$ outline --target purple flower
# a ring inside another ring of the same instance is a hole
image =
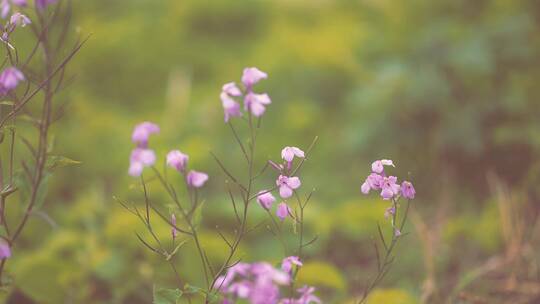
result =
[[[266,109],[265,106],[269,104],[271,104],[271,100],[268,94],[257,94],[249,92],[245,97],[244,100],[244,107],[246,111],[250,111],[254,116],[259,117],[263,115]]]
[[[167,165],[180,172],[184,172],[185,169],[188,161],[189,160],[189,156],[185,154],[178,150],[171,150],[167,155],[166,159]]]
[[[381,183],[381,195],[383,199],[388,200],[399,194],[400,190],[400,186],[397,183],[397,179],[394,175],[389,177],[383,177]]]
[[[285,272],[290,274],[292,270],[292,266],[295,265],[299,267],[303,266],[303,264],[300,260],[298,256],[291,256],[284,258],[282,262],[281,269]]]
[[[171,232],[173,240],[177,237],[178,234],[178,230],[174,227],[172,227]],[[172,213],[171,216],[171,222],[173,226],[176,226],[176,218],[174,213]]]
[[[10,18],[10,23],[15,25],[18,26],[24,27],[29,24],[31,24],[31,20],[26,16],[18,12],[15,12]]]
[[[4,70],[0,75],[0,95],[4,95],[8,93],[10,91],[16,88],[21,81],[25,80],[25,78],[22,72],[16,68],[14,67],[9,67]]]
[[[9,245],[4,239],[0,239],[0,259],[6,259],[11,257],[11,250]]]
[[[297,290],[301,295],[299,299],[298,300],[298,304],[323,303],[322,302],[319,298],[314,295],[315,289],[314,287],[306,286],[303,287]]]
[[[288,147],[283,148],[281,152],[281,158],[290,163],[293,159],[295,156],[300,158],[304,158],[305,156],[304,151],[296,147],[290,147],[286,146]]]
[[[277,304],[279,300],[280,296],[279,286],[290,284],[290,278],[289,274],[275,268],[268,263],[264,262],[250,264],[240,263],[230,268],[224,276],[219,277],[216,281],[215,288],[219,290],[224,296],[224,300],[228,303],[233,303],[238,299],[246,299],[248,303],[267,304]]]
[[[49,5],[53,4],[58,0],[36,0],[36,7],[40,9],[44,9]]]
[[[381,160],[376,160],[376,161],[372,163],[372,171],[379,174],[383,173],[384,169],[384,166],[390,166],[395,167],[392,160],[383,159]]]
[[[231,96],[224,92],[222,92],[220,96],[222,103],[222,104],[224,111],[224,118],[225,122],[228,122],[231,117],[238,117],[242,116],[240,104],[234,100]]]
[[[145,166],[146,167],[151,166],[155,163],[156,157],[154,151],[150,149],[136,148],[132,151],[130,158],[130,166],[128,171],[129,175],[135,177],[140,176]]]
[[[244,68],[242,78],[242,82],[247,89],[248,87],[248,90],[255,84],[261,80],[267,78],[267,74],[266,73],[261,71],[255,67]]]
[[[411,183],[407,181],[404,181],[401,186],[401,192],[402,196],[408,199],[414,199],[415,197],[415,189]]]
[[[371,173],[366,179],[364,183],[363,183],[361,187],[362,193],[367,194],[368,194],[370,190],[379,190],[381,189],[381,185],[383,178],[382,176],[376,173]]]
[[[297,177],[290,177],[282,175],[280,175],[276,181],[276,184],[279,188],[279,192],[281,197],[284,198],[288,198],[292,196],[293,192],[293,190],[299,188],[301,185],[300,179]]]
[[[187,181],[188,186],[196,188],[200,188],[201,187],[205,184],[208,179],[208,175],[205,173],[200,172],[193,170],[191,170],[187,175],[186,179]]]
[[[265,209],[267,210],[271,208],[272,205],[276,200],[272,193],[266,190],[261,190],[263,191],[260,191],[257,197],[257,200],[260,205]]]
[[[148,145],[148,140],[151,134],[159,133],[160,129],[158,125],[150,122],[143,122],[137,125],[136,125],[133,131],[132,136],[132,140],[138,147],[142,148],[146,148]]]
[[[27,5],[27,1],[25,0],[1,0],[0,3],[0,17],[2,18],[6,18],[8,15],[11,9],[11,4],[13,4],[17,6],[23,7]]]
[[[276,215],[282,222],[289,214],[293,213],[292,212],[289,206],[284,202],[283,202],[279,204],[276,211]]]
[[[280,270],[276,269],[270,264],[266,262],[253,263],[250,269],[251,274],[258,279],[271,281],[277,284],[282,285],[287,285],[290,281],[290,276],[286,273]]]
[[[230,96],[241,96],[242,94],[241,90],[238,88],[234,82],[230,82],[225,84],[224,84],[222,88],[222,93],[224,93]]]

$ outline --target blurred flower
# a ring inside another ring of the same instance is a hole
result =
[[[303,266],[303,264],[300,260],[298,256],[291,256],[284,258],[282,262],[281,269],[285,272],[290,274],[292,270],[292,266],[295,265],[299,267]]]
[[[315,291],[315,287],[305,286],[297,290],[301,295],[299,301],[296,303],[301,304],[318,303],[322,303],[320,299],[313,294]]]
[[[293,190],[299,188],[301,185],[300,179],[297,177],[290,177],[282,175],[279,175],[278,179],[276,180],[276,184],[279,188],[279,192],[281,197],[284,198],[288,198],[292,196],[293,192]]]
[[[4,95],[18,86],[19,82],[23,81],[25,78],[22,72],[16,68],[14,67],[9,67],[4,70],[0,75],[0,95]]]
[[[132,152],[130,158],[130,166],[128,172],[130,176],[136,177],[141,175],[144,167],[152,166],[155,162],[156,158],[154,151],[150,149],[139,148],[135,148]]]
[[[53,4],[58,1],[56,0],[36,0],[36,7],[40,9],[44,9],[49,5]]]
[[[222,93],[224,93],[230,96],[241,96],[242,94],[241,90],[238,88],[234,82],[230,82],[225,84],[224,84],[222,88]]]
[[[142,148],[146,148],[148,145],[148,140],[151,134],[159,133],[160,129],[158,125],[151,122],[143,122],[137,125],[136,125],[133,131],[132,136],[132,140],[138,147]]]
[[[173,240],[177,237],[178,233],[178,229],[177,231],[176,227],[172,227],[171,232]],[[171,222],[173,226],[176,226],[176,218],[174,213],[172,213],[171,216]]]
[[[185,154],[178,150],[171,150],[167,155],[166,159],[167,165],[176,170],[180,172],[184,172],[185,169],[188,161],[189,160],[189,156]]]
[[[191,170],[187,175],[186,179],[187,181],[188,186],[198,188],[202,187],[206,182],[208,179],[208,175],[205,173],[200,172],[193,170]]]
[[[290,278],[289,274],[275,268],[270,264],[266,262],[260,262],[251,264],[240,263],[230,268],[227,273],[216,280],[216,288],[224,295],[224,303],[234,303],[238,298],[247,300],[249,303],[264,304],[277,304],[280,300],[280,293],[279,286],[290,284]]]
[[[231,96],[224,92],[222,92],[220,96],[224,110],[224,118],[225,122],[229,121],[230,117],[238,117],[242,116],[240,104],[234,100]]]
[[[24,27],[29,24],[31,24],[31,20],[26,16],[18,12],[15,12],[10,18],[10,23],[14,25]]]
[[[261,190],[263,191],[260,191],[257,197],[257,200],[260,205],[265,209],[267,210],[271,208],[272,205],[275,201],[276,200],[272,193],[266,190]]]
[[[387,219],[392,216],[394,215],[396,210],[394,206],[390,206],[392,207],[388,207],[385,211],[384,215],[385,219]]]
[[[27,1],[25,0],[1,0],[0,5],[0,14],[1,18],[6,18],[8,15],[11,9],[11,4],[18,6],[23,7],[27,5]]]
[[[281,158],[290,163],[291,162],[295,156],[300,158],[304,158],[305,156],[304,151],[296,147],[290,147],[286,146],[288,147],[283,148],[281,154]]]
[[[386,200],[390,199],[399,194],[400,190],[400,186],[397,183],[397,179],[394,175],[389,177],[383,177],[381,181],[381,197]]]
[[[264,72],[255,67],[244,68],[242,78],[242,82],[248,90],[255,84],[261,80],[267,78],[267,74]]]
[[[372,163],[372,171],[379,174],[383,173],[384,170],[384,166],[391,166],[395,167],[392,160],[388,160],[384,159],[382,160],[376,160],[376,161]]]
[[[277,217],[282,221],[291,213],[291,210],[289,206],[284,202],[283,202],[278,205],[276,212]]]
[[[6,259],[11,257],[11,250],[9,245],[4,239],[0,239],[0,259]]]
[[[250,111],[254,116],[259,117],[263,115],[265,111],[266,110],[265,105],[271,104],[271,100],[269,96],[265,93],[266,94],[257,94],[249,92],[245,97],[244,100],[244,107],[246,111]]]
[[[414,199],[415,195],[415,189],[411,183],[407,181],[404,181],[401,186],[401,192],[402,196],[408,199]]]

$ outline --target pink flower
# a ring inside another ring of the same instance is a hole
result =
[[[255,84],[261,80],[267,78],[267,74],[254,67],[251,67],[243,69],[242,82],[246,87],[246,88],[250,88]]]
[[[404,181],[401,186],[401,192],[402,196],[408,199],[414,199],[415,197],[415,189],[411,183],[407,181]]]
[[[11,257],[11,249],[9,245],[4,239],[0,239],[0,259],[6,259]]]
[[[245,97],[244,100],[244,107],[246,111],[250,111],[254,116],[259,117],[263,115],[266,109],[265,106],[269,104],[271,104],[271,100],[269,96],[266,94],[257,94],[249,92]]]
[[[383,179],[384,178],[380,175],[376,173],[371,173],[366,179],[364,183],[363,183],[361,187],[362,193],[367,194],[368,194],[370,190],[380,190],[381,188],[381,183]]]
[[[295,156],[300,158],[304,158],[305,156],[304,151],[296,147],[290,147],[286,146],[288,147],[283,148],[281,154],[282,159],[283,159],[288,162],[292,162],[292,161]]]
[[[306,286],[303,287],[297,290],[301,295],[298,301],[298,304],[323,303],[322,302],[319,298],[314,295],[315,289],[314,287]]]
[[[171,232],[173,240],[177,237],[178,234],[178,230],[174,227],[172,227]],[[176,226],[176,218],[174,213],[172,213],[171,216],[171,222],[173,226]]]
[[[185,169],[188,161],[189,160],[189,156],[185,154],[178,150],[173,150],[168,153],[166,159],[167,165],[180,172],[184,172]]]
[[[8,93],[10,91],[16,88],[20,82],[25,80],[25,78],[21,71],[14,67],[9,67],[4,70],[0,75],[0,95],[4,95]]]
[[[282,222],[289,214],[293,213],[292,212],[289,206],[284,202],[283,202],[279,204],[276,211],[276,215]]]
[[[260,205],[265,209],[267,210],[271,208],[272,205],[276,200],[272,193],[266,190],[261,190],[263,191],[260,191],[257,197],[257,200]]]
[[[298,256],[291,256],[284,258],[282,262],[281,269],[285,272],[290,274],[292,270],[292,266],[295,265],[299,267],[303,266],[303,264],[300,260]]]
[[[376,161],[372,163],[372,170],[373,172],[381,174],[384,170],[384,166],[390,166],[395,167],[392,160],[388,160],[384,159],[382,160],[376,160]]]
[[[294,190],[300,187],[301,185],[300,179],[297,177],[290,177],[282,175],[280,175],[276,181],[276,184],[279,188],[279,192],[281,197],[284,198],[288,198],[292,196]]]
[[[240,104],[234,100],[231,96],[224,92],[222,92],[220,96],[224,110],[224,118],[225,122],[228,122],[231,117],[238,117],[242,116],[242,114],[240,108]]]
[[[193,170],[191,170],[187,175],[186,179],[187,181],[188,186],[196,188],[200,188],[201,187],[205,184],[208,179],[208,175],[205,173],[200,172]]]
[[[234,82],[230,82],[225,84],[224,84],[222,88],[222,93],[224,93],[230,96],[241,96],[242,94],[241,90],[238,88]]]
[[[148,145],[148,140],[151,134],[155,134],[160,132],[160,130],[159,126],[153,123],[149,122],[143,122],[137,125],[136,125],[133,131],[132,136],[132,141],[137,144],[138,147],[142,148],[146,148]]]
[[[383,177],[382,181],[381,182],[381,195],[383,199],[388,200],[399,194],[400,190],[400,186],[397,183],[397,179],[394,175],[389,177]]]
[[[136,148],[132,152],[130,158],[130,166],[128,172],[130,176],[136,177],[141,175],[144,167],[152,166],[155,162],[156,158],[154,151],[150,149]]]

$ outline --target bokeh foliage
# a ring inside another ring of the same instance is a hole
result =
[[[8,268],[14,283],[8,303],[149,303],[155,286],[174,288],[174,278],[168,266],[138,243],[134,233],[144,231],[135,218],[116,203],[113,196],[141,202],[140,189],[127,173],[131,128],[141,120],[159,122],[163,133],[151,140],[161,159],[172,147],[188,153],[192,164],[211,175],[205,194],[203,242],[208,248],[209,259],[221,259],[223,242],[214,232],[214,226],[226,227],[235,221],[225,192],[224,177],[208,152],[213,150],[232,167],[242,167],[240,150],[230,149],[233,138],[224,127],[219,95],[222,83],[238,79],[244,66],[257,66],[271,75],[259,88],[269,93],[273,102],[264,118],[258,160],[277,159],[283,145],[306,147],[317,134],[320,140],[303,173],[303,187],[317,189],[306,216],[308,233],[319,240],[307,250],[307,264],[299,279],[317,286],[326,302],[346,302],[358,294],[374,267],[372,238],[376,233],[376,222],[386,225],[382,216],[386,205],[378,199],[361,197],[359,188],[374,158],[393,158],[400,176],[410,175],[419,195],[413,206],[416,217],[407,229],[410,233],[400,245],[397,263],[380,290],[375,291],[368,303],[418,303],[425,294],[429,275],[437,282],[439,299],[449,296],[469,268],[505,251],[500,209],[487,177],[491,173],[513,192],[526,210],[538,211],[540,160],[540,56],[540,7],[536,1],[484,0],[338,1],[239,1],[92,0],[74,2],[74,18],[81,31],[94,34],[69,70],[78,77],[63,98],[69,102],[66,116],[55,127],[57,150],[83,164],[61,170],[50,183],[42,211],[55,221],[53,225],[33,218]],[[250,236],[239,252],[244,259],[279,261],[283,255],[278,243],[264,227]],[[175,259],[182,277],[195,282],[202,281],[192,244],[188,244]],[[169,203],[157,188],[151,189],[154,200]],[[170,233],[167,226],[156,229],[166,239]],[[433,270],[426,255],[433,248]],[[424,240],[423,234],[438,238],[438,242]],[[252,209],[254,218],[263,218],[263,213]]]

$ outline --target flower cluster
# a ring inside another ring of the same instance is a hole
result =
[[[259,262],[251,264],[245,263],[239,263],[230,268],[226,274],[218,278],[214,284],[216,289],[218,289],[224,298],[223,303],[234,303],[239,299],[244,299],[253,304],[299,304],[322,303],[314,294],[315,288],[306,286],[297,290],[298,294],[297,297],[283,297],[279,287],[289,287],[292,281],[291,275],[292,263],[300,267],[302,264],[297,257],[286,257],[283,262],[281,270],[275,268],[270,264],[266,262]]]
[[[238,117],[242,116],[241,107],[239,103],[234,99],[243,97],[244,105],[244,110],[257,117],[262,116],[266,110],[266,106],[271,103],[271,100],[267,93],[260,94],[253,92],[253,85],[257,83],[261,80],[267,78],[267,74],[254,67],[244,68],[241,80],[244,88],[244,92],[233,82],[224,84],[220,96],[224,110],[224,116],[225,122],[228,122],[231,117]]]
[[[132,141],[138,146],[131,152],[130,165],[128,172],[130,175],[136,177],[141,175],[144,168],[155,164],[156,158],[155,152],[147,147],[150,135],[161,132],[159,126],[150,122],[143,122],[137,125],[136,125],[132,134]],[[166,159],[167,165],[184,175],[186,182],[189,187],[196,188],[202,187],[208,179],[208,175],[205,173],[192,170],[188,171],[186,170],[189,156],[178,150],[172,150],[167,154]]]
[[[384,160],[377,160],[372,163],[372,172],[366,179],[361,188],[362,193],[367,194],[372,190],[379,191],[382,198],[385,200],[395,199],[401,196],[407,199],[414,199],[415,195],[415,190],[411,182],[405,181],[400,186],[397,182],[397,177],[393,176],[386,176],[384,169],[384,166],[390,166],[395,167],[392,160],[382,159]]]
[[[295,172],[291,170],[293,161],[295,157],[304,159],[305,155],[304,151],[296,147],[284,147],[281,153],[282,158],[284,162],[281,164],[277,164],[273,161],[269,161],[273,168],[279,172],[279,175],[276,180],[276,187],[279,191],[280,197],[285,200],[291,197],[296,189],[297,189],[302,185],[298,176],[292,176]],[[272,194],[270,190],[261,190],[258,195],[257,200],[264,209],[269,210],[276,199]],[[287,216],[292,214],[290,208],[284,200],[277,206],[276,214],[279,219],[283,221]]]

